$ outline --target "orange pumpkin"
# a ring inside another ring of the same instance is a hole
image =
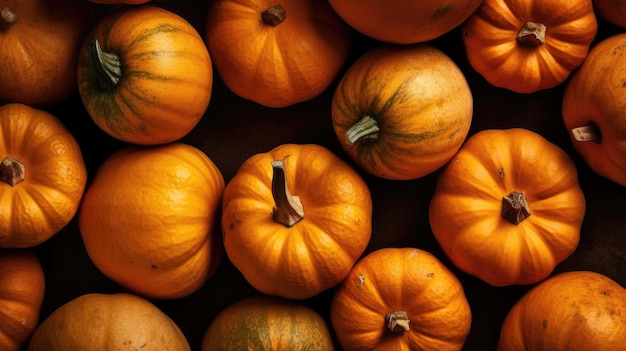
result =
[[[21,248],[30,247],[43,243],[67,225],[76,213],[86,185],[87,173],[79,144],[58,118],[48,112],[18,103],[12,103],[0,106],[0,209],[0,247],[11,248]]]
[[[87,0],[93,3],[100,4],[116,5],[120,4],[127,5],[136,5],[148,3],[148,2],[152,0]]]
[[[593,171],[621,185],[626,187],[626,95],[624,89],[626,78],[626,33],[620,33],[607,38],[594,46],[582,66],[572,76],[568,83],[563,97],[562,112],[564,123],[574,147]]]
[[[222,209],[222,224],[225,250],[230,260],[254,288],[267,294],[296,299],[308,298],[336,285],[344,278],[368,245],[371,234],[372,201],[370,193],[366,183],[354,169],[326,148],[313,144],[302,145],[283,144],[267,152],[254,155],[247,159],[227,185],[224,193]]]
[[[538,134],[526,129],[515,128],[499,130],[483,130],[470,137],[459,151],[442,170],[438,177],[436,188],[430,203],[429,215],[431,228],[443,251],[458,268],[494,286],[535,283],[549,276],[557,264],[573,253],[579,243],[580,231],[586,207],[584,195],[579,185],[575,164],[564,151]]]
[[[0,103],[20,103],[39,107],[52,105],[61,101],[77,90],[76,75],[77,56],[83,40],[93,21],[91,9],[87,1],[63,0],[4,0],[0,14],[0,49],[2,53],[0,61]]]
[[[351,46],[351,30],[334,12],[325,1],[309,0],[283,0],[279,1],[257,0],[218,0],[211,3],[206,22],[206,42],[214,62],[215,68],[227,87],[239,96],[268,107],[285,107],[314,98],[328,88],[346,62]]]
[[[94,351],[108,350],[175,351],[187,351],[191,350],[184,334],[171,318],[149,301],[136,295],[124,293],[106,294],[90,293],[75,298],[56,309],[37,327],[28,345],[27,351],[58,351],[71,350]]]
[[[415,248],[393,248],[389,247],[375,250],[357,262],[349,275],[334,293],[331,305],[331,320],[334,331],[343,350],[423,350],[456,351],[461,350],[469,333],[471,322],[471,311],[462,286],[456,276],[431,253]]]
[[[95,123],[105,132],[115,138],[129,143],[148,145],[162,144],[179,140],[194,128],[203,116],[210,102],[213,78],[211,58],[201,36],[187,20],[175,13],[156,6],[142,5],[123,7],[101,19],[88,35],[80,52],[78,67],[79,94],[86,109]]]
[[[612,24],[621,28],[626,29],[626,3],[621,0],[593,0],[593,3],[596,15]]]
[[[582,64],[597,32],[597,23],[591,0],[535,1],[495,0],[485,0],[478,9],[462,26],[462,36],[469,64],[487,81],[494,86],[520,93],[530,93],[554,87],[564,82],[574,69]]]
[[[216,219],[224,186],[224,180],[218,168],[201,150],[183,143],[171,143],[162,146],[140,147],[131,146],[120,150],[113,154],[101,165],[85,195],[79,212],[78,223],[86,250],[95,265],[108,277],[136,293],[155,298],[179,298],[197,291],[215,271],[219,262],[221,246],[215,233],[219,228]]]
[[[572,271],[555,275],[535,286],[517,301],[507,315],[501,329],[497,351],[569,351],[574,350],[587,351],[609,351],[622,350],[626,344],[626,289],[608,277],[592,271]]]
[[[336,87],[332,102],[332,122],[334,130],[344,150],[358,165],[369,173],[382,178],[397,180],[415,179],[431,173],[441,167],[456,153],[468,134],[473,115],[473,97],[465,77],[459,68],[445,53],[431,46],[422,44],[410,46],[399,46],[383,45],[370,50],[353,63]]]
[[[40,313],[45,291],[45,278],[43,270],[37,257],[32,251],[23,249],[0,249],[0,349],[4,351],[20,351],[38,324]]]

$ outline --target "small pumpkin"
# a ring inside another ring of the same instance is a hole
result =
[[[585,197],[579,185],[576,166],[567,153],[557,146],[531,130],[519,128],[482,130],[470,137],[459,151],[439,173],[435,190],[430,203],[429,213],[430,225],[434,235],[444,252],[456,267],[494,286],[502,286],[537,283],[550,275],[556,265],[573,253],[579,243],[580,231],[586,208]]]
[[[0,349],[4,351],[20,351],[26,343],[38,324],[45,291],[45,276],[39,260],[33,251],[25,249],[0,249]]]
[[[563,98],[562,109],[562,116],[571,141],[575,149],[594,172],[619,184],[626,187],[626,95],[624,89],[626,78],[626,33],[620,33],[604,39],[593,47],[583,65],[575,72],[567,83]]]
[[[78,64],[78,81],[80,97],[87,111],[97,126],[112,137],[129,143],[147,145],[162,144],[179,140],[193,129],[204,115],[211,98],[213,78],[211,58],[201,36],[187,20],[175,13],[156,6],[124,6],[102,18],[88,35],[80,52]]]
[[[191,350],[185,335],[174,321],[156,306],[144,298],[128,293],[105,294],[97,293],[89,293],[75,298],[57,308],[37,327],[28,345],[27,351],[54,351],[77,350],[90,351],[113,350],[171,351],[186,351]]]
[[[554,87],[564,82],[574,70],[582,64],[595,37],[598,27],[591,0],[538,1],[484,0],[480,7],[462,26],[461,31],[467,57],[472,67],[488,82],[492,85],[519,93],[531,93]]]
[[[501,328],[497,351],[569,351],[573,350],[598,351],[608,351],[621,350],[626,344],[626,289],[610,278],[600,273],[589,271],[571,271],[555,275],[535,286],[518,300],[508,313]]]
[[[616,26],[626,30],[626,3],[620,0],[593,0],[594,9],[597,16]]]
[[[473,115],[473,97],[465,77],[451,58],[433,46],[422,44],[410,46],[400,46],[382,45],[368,51],[352,64],[335,89],[332,101],[332,123],[334,131],[343,149],[358,165],[369,173],[382,178],[397,180],[415,179],[431,173],[441,167],[456,153],[468,134]]]
[[[460,281],[445,265],[429,252],[416,248],[407,247],[399,248],[387,247],[371,252],[357,262],[348,276],[333,294],[331,305],[331,323],[339,342],[344,350],[423,350],[458,351],[462,349],[469,332],[471,324],[471,310]]]
[[[224,180],[218,168],[206,154],[191,145],[180,143],[171,143],[165,145],[145,147],[131,146],[122,149],[109,156],[100,167],[86,192],[78,214],[79,229],[88,255],[100,271],[121,285],[141,295],[157,298],[177,298],[189,295],[199,289],[215,272],[221,256],[221,246],[216,232],[219,228],[216,219],[224,186]]]
[[[253,295],[242,299],[230,305],[220,312],[210,324],[204,335],[200,351],[241,350],[289,350],[330,351],[334,349],[333,340],[329,329],[324,319],[314,310],[300,302],[266,295]]]
[[[9,248],[23,248],[36,246],[47,240],[68,224],[78,209],[86,184],[87,172],[79,144],[62,122],[49,112],[18,103],[11,103],[0,106],[0,209],[0,247]]]
[[[251,156],[241,166],[224,191],[222,210],[222,224],[225,250],[230,260],[254,288],[266,294],[295,299],[303,299],[311,297],[338,284],[347,274],[368,245],[371,234],[372,206],[371,195],[366,183],[353,168],[325,147],[313,144],[282,144],[269,151]]]
[[[326,1],[306,0],[282,0],[278,1],[258,0],[239,1],[235,0],[218,0],[212,2],[207,16],[205,39],[216,69],[226,86],[237,95],[265,106],[279,108],[309,100],[319,95],[328,88],[343,67],[350,53],[352,33],[350,29],[328,5]]]

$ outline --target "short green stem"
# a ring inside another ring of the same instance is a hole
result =
[[[96,39],[87,45],[88,55],[91,61],[99,83],[101,88],[105,91],[109,91],[114,89],[118,85],[122,74],[120,58],[114,53],[103,51],[98,40]]]
[[[275,221],[289,227],[291,227],[304,218],[304,210],[300,198],[291,194],[288,189],[286,177],[285,160],[277,160],[272,162],[273,173],[272,182],[272,194],[275,202],[275,206],[273,209],[273,216]]]
[[[351,145],[355,144],[358,140],[367,139],[378,139],[380,130],[377,120],[370,116],[366,114],[356,123],[349,128],[346,132],[346,143]]]

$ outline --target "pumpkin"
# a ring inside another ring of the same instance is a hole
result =
[[[378,177],[395,180],[415,179],[431,173],[443,166],[458,150],[468,134],[473,115],[473,97],[465,77],[451,58],[435,47],[423,44],[408,46],[382,45],[371,49],[354,62],[338,83],[333,96],[331,108],[333,129],[343,149],[361,168]]]
[[[291,350],[328,351],[334,349],[332,336],[324,319],[314,310],[300,302],[264,295],[253,295],[242,299],[228,306],[217,315],[211,322],[204,335],[200,351],[239,350]]]
[[[174,12],[151,5],[123,7],[101,19],[88,35],[80,52],[78,67],[78,81],[80,97],[88,113],[98,127],[112,137],[129,143],[147,145],[162,144],[179,140],[193,129],[204,115],[211,98],[213,77],[211,59],[201,36],[189,22]]]
[[[40,313],[45,291],[45,276],[41,265],[37,257],[32,251],[25,249],[0,249],[0,349],[4,351],[20,351],[38,324]]]
[[[288,106],[311,99],[319,95],[328,88],[343,67],[350,53],[352,33],[350,29],[328,5],[326,1],[306,0],[283,0],[279,1],[257,0],[218,0],[212,2],[207,15],[205,40],[217,71],[225,85],[238,96],[265,106],[277,108]]]
[[[191,350],[186,337],[173,320],[157,307],[147,300],[134,294],[124,293],[105,294],[99,293],[89,293],[74,298],[56,309],[37,327],[28,345],[27,351],[51,351],[74,350],[94,351],[107,350],[177,351]]]
[[[616,26],[626,30],[626,3],[620,0],[593,0],[594,9],[597,16]]]
[[[9,248],[24,248],[39,245],[54,235],[67,225],[74,216],[79,206],[86,184],[87,172],[79,144],[62,122],[49,112],[18,103],[11,103],[0,106],[0,209],[0,247]]]
[[[485,129],[471,136],[459,151],[439,173],[435,190],[430,202],[429,219],[434,236],[444,252],[455,266],[493,286],[502,286],[537,283],[550,275],[556,265],[573,253],[579,243],[580,231],[586,208],[585,197],[579,185],[576,166],[566,152],[537,133],[527,129],[513,128],[509,129]]]
[[[626,342],[626,290],[616,282],[603,274],[591,271],[571,271],[555,275],[542,282],[523,295],[508,312],[501,328],[497,351],[522,351],[526,350],[543,351],[607,351],[622,350]]]
[[[437,0],[433,1],[413,0],[364,0],[360,1],[344,0],[329,0],[330,5],[350,26],[366,36],[385,42],[399,44],[410,44],[429,41],[437,38],[455,29],[476,10],[483,0]]]
[[[447,267],[432,254],[421,249],[408,247],[399,248],[387,247],[373,251],[357,262],[348,276],[334,293],[331,303],[331,323],[339,342],[344,350],[431,350],[446,351],[461,350],[469,333],[471,322],[471,310],[460,281]]]
[[[199,289],[214,272],[220,260],[221,245],[215,232],[220,229],[216,218],[224,186],[224,180],[218,168],[207,155],[195,147],[181,143],[171,143],[165,145],[148,147],[128,146],[109,156],[100,167],[86,192],[78,214],[79,229],[88,255],[100,271],[113,280],[132,291],[145,296],[157,298],[177,298],[189,295]]]
[[[120,4],[125,5],[138,5],[147,3],[151,0],[87,0],[89,1],[96,4],[118,5]]]
[[[303,299],[311,297],[338,284],[347,274],[368,245],[371,235],[372,206],[371,195],[366,183],[353,168],[325,147],[313,144],[282,144],[267,152],[255,154],[244,161],[224,190],[222,209],[222,222],[224,246],[229,259],[251,285],[262,293],[293,299]]]
[[[84,1],[66,0],[9,0],[4,2],[0,14],[0,49],[2,53],[0,61],[0,103],[21,103],[37,107],[51,106],[62,101],[77,90],[76,75],[77,56],[85,36],[92,24],[93,19],[90,5]]]
[[[564,82],[573,71],[582,64],[595,37],[598,27],[591,0],[533,1],[499,0],[484,0],[480,7],[462,26],[461,30],[467,58],[472,67],[491,85],[520,93],[531,93],[554,87]]]
[[[593,171],[621,185],[626,187],[626,95],[624,91],[626,79],[626,33],[620,33],[606,38],[594,46],[580,69],[575,72],[567,83],[563,98],[562,109],[562,115],[565,126],[575,149]]]

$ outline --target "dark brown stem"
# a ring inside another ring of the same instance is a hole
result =
[[[589,122],[589,124],[579,127],[573,128],[571,131],[572,135],[577,142],[584,142],[591,141],[597,143],[601,143],[601,134],[597,124],[593,123],[594,122]]]
[[[261,13],[262,22],[268,25],[276,26],[282,22],[286,19],[286,10],[280,5],[276,5],[269,7]]]
[[[524,192],[513,191],[502,199],[502,215],[505,219],[514,224],[518,224],[531,215],[528,202]]]
[[[12,186],[14,186],[19,183],[25,180],[25,165],[21,162],[15,159],[10,157],[5,157],[0,164],[0,181],[4,182]]]
[[[304,218],[304,212],[302,204],[298,196],[291,195],[288,189],[286,178],[286,173],[284,160],[272,161],[273,174],[272,183],[272,194],[275,202],[275,206],[273,209],[273,216],[275,221],[289,227],[291,227]]]
[[[545,41],[546,31],[546,26],[542,23],[530,21],[527,21],[523,26],[518,33],[516,38],[519,43],[524,45],[533,47],[542,45]]]
[[[0,13],[0,15],[5,22],[9,24],[11,24],[15,23],[18,19],[18,17],[16,13],[8,7],[4,7]]]
[[[407,312],[403,311],[396,311],[385,314],[385,322],[388,328],[392,333],[397,334],[404,334],[410,330],[410,321]]]
[[[118,56],[114,53],[103,51],[98,40],[97,39],[87,45],[88,55],[92,63],[94,71],[98,80],[100,87],[105,91],[109,91],[115,88],[118,84],[121,78],[122,73],[121,70],[121,63]]]

